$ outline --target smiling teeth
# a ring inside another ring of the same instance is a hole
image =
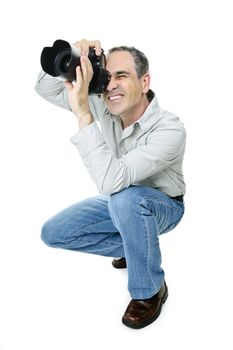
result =
[[[117,96],[111,96],[110,95],[109,100],[115,100],[120,98],[122,96],[119,95],[115,95]]]

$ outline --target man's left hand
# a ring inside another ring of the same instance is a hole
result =
[[[94,121],[94,120],[89,107],[88,94],[89,84],[93,76],[93,70],[92,65],[90,61],[87,56],[81,56],[80,59],[81,67],[77,65],[76,72],[76,83],[74,84],[70,82],[65,82],[64,84],[68,91],[68,98],[69,104],[73,112],[78,119],[80,128],[88,125]]]

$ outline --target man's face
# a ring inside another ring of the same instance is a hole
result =
[[[115,51],[117,52],[110,53],[107,57],[107,62],[106,69],[111,73],[111,79],[103,96],[106,104],[108,108],[113,115],[118,115],[124,118],[129,118],[133,115],[137,114],[140,110],[143,103],[145,103],[145,95],[143,96],[149,89],[149,75],[147,74],[139,79],[136,72],[134,60],[132,56],[129,52],[125,51]]]

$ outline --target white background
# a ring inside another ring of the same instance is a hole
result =
[[[232,35],[233,31],[231,1],[199,0],[123,1],[8,1],[1,9],[1,66],[0,187],[1,208],[0,273],[0,350],[13,350],[136,349],[178,349],[182,350],[203,349],[232,349],[233,344],[231,335],[233,306],[232,269],[232,133],[231,120],[233,116],[232,100],[233,72]],[[127,289],[127,271],[115,271],[110,264],[112,259],[49,248],[40,241],[40,229],[43,222],[58,211],[75,202],[98,193],[69,139],[77,130],[77,123],[73,114],[47,103],[34,92],[35,81],[40,68],[40,54],[43,46],[49,46],[58,38],[73,42],[84,37],[90,39],[100,39],[105,50],[120,44],[133,45],[145,52],[151,62],[152,86],[156,93],[161,106],[179,115],[186,127],[188,136],[184,167],[187,186],[186,213],[182,222],[174,231],[161,238],[161,247],[163,254],[163,265],[170,294],[161,316],[156,322],[144,329],[136,331],[127,328],[121,324],[121,318],[130,299]]]

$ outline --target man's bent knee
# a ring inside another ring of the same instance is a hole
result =
[[[41,238],[43,242],[47,245],[52,247],[56,245],[57,242],[58,244],[56,237],[56,231],[49,221],[42,226],[41,233]]]
[[[111,216],[116,215],[123,218],[124,217],[129,219],[129,215],[133,212],[131,211],[136,209],[136,207],[140,205],[140,203],[143,199],[138,186],[131,186],[127,188],[126,188],[119,192],[110,195],[108,203],[109,212]]]

